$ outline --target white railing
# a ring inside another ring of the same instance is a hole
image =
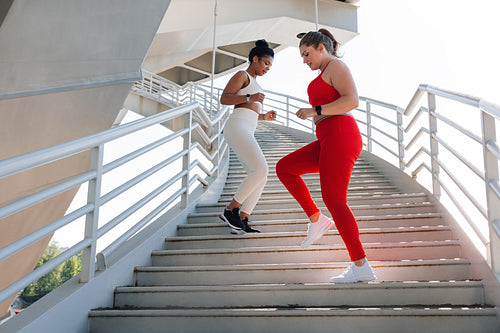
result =
[[[209,88],[190,83],[181,87],[154,74],[143,71],[144,79],[135,83],[132,90],[136,93],[165,104],[175,106],[188,102],[199,101],[97,134],[0,162],[0,178],[5,177],[86,150],[92,151],[92,166],[90,171],[40,192],[18,200],[0,208],[0,219],[85,182],[90,184],[87,204],[47,226],[1,249],[0,261],[48,235],[81,216],[87,215],[84,239],[54,259],[0,292],[0,303],[80,251],[85,251],[81,281],[89,281],[94,276],[96,241],[149,201],[148,196],[154,197],[181,179],[182,184],[180,188],[147,216],[97,255],[97,268],[106,269],[106,257],[122,243],[155,217],[158,213],[176,200],[185,206],[189,198],[189,189],[193,183],[199,181],[206,184],[202,176],[191,177],[191,171],[196,164],[209,176],[215,175],[228,148],[221,135],[228,108],[221,109],[218,101],[222,90],[215,87],[216,96],[211,97]],[[430,176],[430,182],[427,186],[436,198],[443,201],[442,189],[453,206],[454,205],[485,247],[489,264],[496,273],[500,274],[500,185],[498,171],[500,152],[496,137],[496,123],[500,118],[500,108],[479,99],[427,86],[421,85],[406,109],[390,104],[362,97],[360,106],[354,112],[364,139],[365,149],[378,155],[397,166],[425,185],[420,172],[426,170]],[[99,191],[101,178],[103,174],[157,147],[178,137],[184,138],[182,149],[142,174],[102,196]],[[178,117],[185,117],[185,128],[103,166],[102,151],[104,143],[137,130]],[[100,229],[96,227],[99,207],[176,160],[182,160],[182,170]],[[294,116],[297,108],[309,106],[307,101],[267,90],[263,110],[276,110],[278,115],[277,121],[283,125],[309,132],[315,132],[312,120],[301,121]],[[479,134],[467,129],[444,115],[444,108],[436,109],[436,97],[473,108],[480,116]],[[456,139],[457,134],[480,145],[482,168],[476,166],[447,141]],[[485,200],[462,181],[469,176],[459,177],[454,171],[459,165],[463,166],[482,181]],[[190,159],[192,149],[200,150],[205,157],[213,163],[211,170]],[[464,208],[467,204],[455,194],[460,193],[482,218],[472,218],[470,209]],[[191,136],[194,131],[203,139],[202,143],[191,143]],[[414,132],[415,125],[423,122],[423,113],[427,114],[424,126]],[[418,106],[424,94],[427,98],[426,106]],[[210,154],[202,148],[207,144],[213,149]],[[454,129],[452,137],[443,126]],[[447,151],[453,158],[440,158]],[[412,167],[418,160],[422,162],[416,167]],[[442,170],[448,179],[440,175]],[[451,190],[450,182],[456,187]],[[425,144],[418,145],[425,139]]]
[[[500,188],[498,166],[500,155],[496,131],[500,117],[500,107],[477,98],[425,85],[420,85],[406,109],[364,97],[360,98],[365,107],[360,106],[355,112],[365,143],[365,148],[397,166],[421,183],[459,219],[473,235],[469,233],[469,237],[482,245],[482,249],[491,268],[500,278]],[[428,100],[420,103],[425,95]],[[440,108],[436,106],[439,97]],[[427,178],[421,172],[426,170]]]
[[[480,244],[488,262],[496,274],[500,274],[500,185],[498,173],[498,162],[500,155],[496,137],[497,122],[500,118],[500,108],[481,99],[428,86],[421,85],[406,108],[360,96],[360,107],[353,111],[363,137],[365,149],[383,158],[403,170],[429,189],[431,193],[466,224]],[[264,111],[276,110],[278,114],[277,121],[283,125],[314,133],[314,127],[311,119],[304,121],[297,118],[294,113],[301,107],[309,107],[309,103],[304,100],[271,91],[265,91]],[[475,132],[467,129],[467,125],[471,125],[469,120],[465,120],[465,126],[453,121],[457,108],[472,107],[472,110],[465,110],[459,117],[465,119],[474,113],[479,116],[479,125],[475,124]],[[468,139],[479,146],[466,149],[476,153],[481,152],[480,156],[468,158],[463,146],[456,148],[453,143],[457,141],[457,137],[463,137],[460,142]],[[437,110],[436,97],[459,105],[444,105]],[[424,125],[414,132],[416,125],[422,123],[422,114],[428,114]],[[431,180],[426,183],[426,179],[418,173],[427,170]],[[476,181],[466,185],[465,180],[470,181],[474,176],[483,184],[478,187]],[[419,107],[419,102],[427,94],[427,105]],[[427,160],[414,167],[415,163],[425,156]],[[481,167],[476,166],[468,160],[473,158]],[[216,93],[220,96],[222,89],[218,88]],[[452,116],[446,117],[446,112],[451,112]],[[461,171],[460,176],[456,171],[458,167]],[[441,170],[447,177],[440,176]],[[442,197],[441,190],[447,194]]]
[[[228,107],[220,108],[218,103],[208,112],[216,116],[210,117],[196,100],[205,93],[201,88],[190,87],[191,94],[186,97],[181,89],[169,95],[171,90],[162,88],[160,95],[153,87],[158,82],[147,77],[135,84],[135,91],[149,98],[156,98],[163,103],[168,104],[183,102],[190,103],[170,110],[98,133],[54,146],[0,161],[0,179],[80,153],[90,151],[91,155],[91,165],[89,171],[33,194],[12,200],[0,208],[0,219],[15,214],[36,204],[83,184],[88,183],[87,203],[44,227],[0,249],[0,261],[7,258],[80,218],[85,216],[85,226],[82,240],[32,272],[0,291],[0,304],[4,301],[72,257],[83,251],[81,282],[88,282],[94,278],[96,268],[103,271],[108,265],[106,258],[121,245],[165,211],[174,205],[187,206],[196,183],[207,186],[209,181],[214,181],[218,171],[227,160],[228,147],[221,134],[228,115]],[[104,144],[154,125],[163,123],[176,118],[184,118],[184,128],[159,139],[104,165],[103,158]],[[145,154],[169,143],[178,138],[182,138],[182,145],[159,163],[101,196],[101,182],[103,175],[133,160],[141,158]],[[164,168],[175,169],[171,166],[179,160],[183,167],[176,173],[171,171],[169,179],[99,228],[99,208],[138,184],[146,181],[153,175]],[[97,254],[97,242],[105,235],[118,226],[129,217],[161,194],[171,194],[144,217],[119,235],[111,244]],[[198,160],[192,158],[194,150],[200,153],[210,162],[208,166]],[[203,142],[192,142],[192,133],[198,133]],[[194,167],[201,171],[202,175],[193,172]],[[158,86],[165,87],[167,82],[160,82]],[[206,145],[211,148],[210,153],[205,150]],[[207,134],[202,127],[211,129]]]
[[[196,101],[205,109],[208,116],[212,117],[212,115],[216,114],[220,108],[220,96],[219,92],[212,97],[209,87],[205,87],[188,81],[185,85],[181,86],[160,76],[145,70],[142,70],[143,76],[143,80],[135,82],[131,90],[140,95],[147,95],[147,97],[172,106],[177,106],[185,104],[191,101]]]

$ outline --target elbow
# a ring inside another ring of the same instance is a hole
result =
[[[224,94],[222,94],[220,98],[220,103],[223,105],[229,105],[232,103],[229,103],[227,96]]]
[[[356,96],[355,95],[352,99],[351,104],[351,108],[352,110],[356,109],[359,105],[359,98]]]

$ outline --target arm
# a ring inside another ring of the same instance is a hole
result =
[[[324,74],[326,77],[328,83],[336,88],[340,95],[338,99],[330,103],[322,105],[321,115],[339,115],[344,114],[354,109],[358,106],[359,102],[357,91],[353,78],[347,66],[339,60],[336,60],[327,68]],[[317,114],[314,108],[302,108],[296,113],[299,118],[304,119],[316,116]]]
[[[332,64],[331,68],[327,68],[327,73],[330,84],[337,89],[341,96],[340,98],[328,104],[322,105],[322,114],[327,115],[338,115],[346,113],[356,108],[359,104],[359,100],[357,90],[349,68],[341,61],[337,60]]]
[[[242,88],[247,85],[248,85],[247,81],[248,79],[245,73],[240,71],[235,74],[228,82],[225,88],[222,93],[220,100],[221,104],[226,105],[235,105],[244,103],[248,102],[245,95],[237,95],[236,93]]]
[[[241,89],[249,84],[247,75],[243,71],[239,71],[229,80],[221,96],[220,100],[221,104],[226,105],[241,105],[247,103],[247,99],[246,95],[238,95],[237,92]],[[260,93],[255,93],[257,94],[253,94],[249,97],[250,102],[262,102],[264,99],[264,94]]]

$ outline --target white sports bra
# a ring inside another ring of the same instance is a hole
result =
[[[247,94],[264,93],[264,91],[256,81],[255,77],[254,79],[246,70],[244,72],[248,75],[250,82],[247,86],[239,90],[237,94],[245,95]],[[260,103],[260,108],[258,109],[262,109],[262,103],[258,102]]]

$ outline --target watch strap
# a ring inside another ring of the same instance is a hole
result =
[[[317,105],[316,107],[315,105],[315,110],[317,114],[317,115],[321,115],[322,107],[321,105]]]

